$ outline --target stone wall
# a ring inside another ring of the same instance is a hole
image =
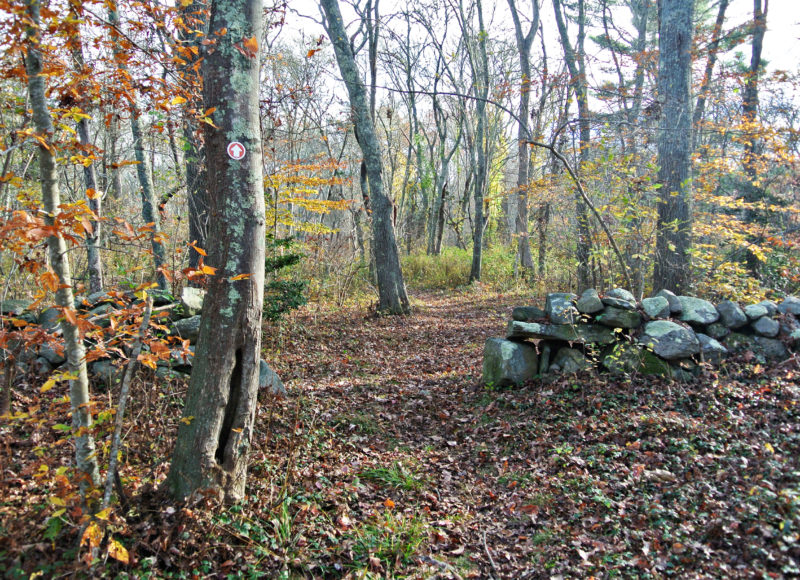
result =
[[[699,373],[703,363],[720,364],[730,353],[749,351],[760,361],[785,360],[800,339],[800,299],[789,295],[779,304],[768,300],[743,307],[729,300],[716,304],[696,297],[678,296],[663,290],[639,303],[630,292],[622,289],[611,290],[601,297],[595,289],[589,289],[580,296],[567,293],[548,293],[544,307],[523,306],[514,309],[504,338],[487,338],[484,350],[483,383],[498,386],[521,384],[530,379],[556,373],[571,373],[591,368],[618,374],[643,374],[688,379]]]
[[[3,318],[4,328],[20,328],[23,321],[26,325],[26,335],[37,340],[26,341],[21,338],[3,341],[5,345],[2,360],[12,361],[20,372],[40,376],[48,375],[66,363],[60,329],[61,311],[50,307],[38,313],[30,308],[31,303],[23,300],[0,301],[0,314]],[[153,292],[155,310],[152,324],[167,329],[161,332],[163,342],[171,345],[169,356],[158,361],[155,373],[157,377],[187,379],[191,370],[196,342],[198,338],[205,290],[188,287],[183,289],[180,300],[175,300],[171,295]],[[103,339],[108,340],[115,337],[111,328],[112,320],[120,316],[119,311],[138,299],[131,292],[111,291],[98,293],[76,299],[83,317],[98,328],[108,329]],[[88,363],[90,378],[109,387],[120,382],[126,360],[111,348],[107,348],[105,357]],[[274,394],[286,395],[285,388],[280,378],[265,361],[260,360],[260,388],[267,389]],[[97,336],[86,340],[87,351],[97,346]]]

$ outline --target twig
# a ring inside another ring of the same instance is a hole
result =
[[[144,337],[149,324],[153,306],[152,296],[148,295],[139,331],[136,337],[129,362],[126,368],[122,383],[119,401],[115,419],[115,428],[112,441],[108,470],[101,509],[106,509],[110,503],[117,468],[119,448],[121,444],[121,435],[123,424],[123,419],[133,375],[137,364],[137,360],[141,350]]]
[[[485,552],[488,558],[492,568],[495,574],[499,577],[500,575],[499,571],[490,553],[486,540],[486,532],[483,532],[483,544]]]

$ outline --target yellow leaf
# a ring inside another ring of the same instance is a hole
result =
[[[171,105],[179,105],[187,102],[187,99],[181,96],[175,96],[170,102]]]
[[[55,506],[63,507],[67,504],[65,502],[62,498],[55,496],[53,496],[49,498],[50,503]]]
[[[99,196],[96,190],[92,188],[88,188],[86,191],[86,197],[89,199],[95,199]]]
[[[200,271],[204,274],[210,275],[214,275],[216,272],[216,268],[210,266],[204,265],[203,265]]]
[[[230,282],[242,280],[250,278],[253,274],[241,274],[234,276],[229,279]]]
[[[112,539],[108,545],[108,555],[113,558],[125,564],[129,564],[129,555],[127,550],[121,543],[116,540]]]
[[[44,393],[48,391],[54,387],[56,383],[55,379],[51,377],[52,378],[48,379],[40,389],[40,393]]]
[[[185,7],[189,6],[192,2],[194,0],[180,0],[180,3],[181,7]]]
[[[194,418],[194,416],[188,416],[190,417],[185,417],[180,419],[181,422],[189,426]]]
[[[773,454],[775,453],[775,450],[773,446],[768,442],[766,443],[765,443],[764,447],[768,453]]]
[[[255,36],[251,37],[243,40],[243,44],[244,48],[254,55],[258,52],[258,42]]]
[[[93,549],[99,547],[102,540],[103,533],[95,522],[91,522],[87,527],[83,534],[81,541],[81,546],[88,544],[89,547]]]
[[[99,519],[106,520],[108,520],[111,513],[112,509],[112,508],[109,507],[101,511],[94,515]]]

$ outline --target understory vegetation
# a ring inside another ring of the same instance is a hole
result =
[[[407,317],[374,317],[366,304],[340,307],[314,302],[284,317],[279,326],[267,326],[266,357],[288,384],[289,398],[260,401],[245,501],[226,508],[207,498],[180,505],[160,494],[187,385],[155,380],[146,369],[134,383],[119,468],[124,498],[108,515],[106,541],[117,541],[131,556],[128,566],[106,556],[93,561],[93,574],[147,578],[296,578],[309,577],[394,578],[705,577],[784,577],[800,573],[800,390],[797,359],[769,369],[743,355],[687,384],[651,378],[569,375],[511,390],[494,390],[480,384],[483,339],[501,334],[512,305],[535,302],[529,293],[502,293],[476,288],[413,293],[414,314]],[[44,396],[35,382],[26,382],[18,391],[12,420],[1,427],[3,476],[0,498],[0,573],[9,579],[89,574],[86,545],[81,546],[80,497],[71,473],[66,386],[59,384]],[[100,392],[93,398],[98,442],[106,441],[116,392]]]

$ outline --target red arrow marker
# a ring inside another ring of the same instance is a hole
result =
[[[227,148],[227,152],[230,158],[234,160],[240,160],[244,157],[246,153],[246,149],[243,144],[237,141],[235,141],[228,144]]]

